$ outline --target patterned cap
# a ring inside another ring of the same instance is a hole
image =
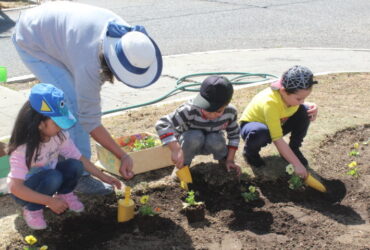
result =
[[[297,65],[291,68],[283,74],[281,83],[284,88],[287,89],[307,89],[311,87],[312,85],[318,83],[315,81],[313,81],[313,74],[311,70],[306,67]]]

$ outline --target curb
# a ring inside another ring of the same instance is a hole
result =
[[[9,78],[6,82],[7,84],[18,83],[22,83],[30,81],[36,80],[36,77],[32,74],[28,74],[30,75],[27,75],[16,77]]]

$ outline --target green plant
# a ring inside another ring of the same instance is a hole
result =
[[[354,177],[359,177],[360,173],[359,175],[359,171],[357,167],[356,169],[357,165],[357,162],[355,161],[353,161],[347,165],[347,166],[351,169],[347,171],[346,174]]]
[[[142,215],[153,216],[157,214],[152,207],[148,204],[149,200],[149,195],[145,195],[140,198],[140,202],[142,205],[141,207],[140,205],[138,212]]]
[[[356,156],[361,155],[359,154],[361,153],[356,150],[352,150],[351,152],[350,150],[349,156]]]
[[[359,175],[359,172],[357,168],[353,168],[349,170],[345,173],[348,175],[355,177],[359,177],[360,173]]]
[[[294,174],[293,174],[289,180],[288,179],[289,187],[290,189],[295,190],[299,189],[303,186],[303,182],[301,178],[298,176]]]
[[[189,207],[190,206],[194,206],[199,205],[204,203],[202,202],[197,202],[195,199],[195,192],[192,190],[187,193],[187,197],[185,198],[185,202],[183,204],[183,208]]]
[[[251,186],[253,185],[249,186],[249,189],[248,187],[249,192],[245,192],[241,193],[242,196],[246,202],[248,202],[256,200],[259,198],[259,194],[256,190],[255,186]]]
[[[35,246],[35,245],[37,242],[38,241],[36,237],[32,235],[28,235],[24,237],[25,242],[30,246],[25,246],[24,245],[23,250],[47,250],[48,248],[47,244],[40,247]]]
[[[286,168],[286,172],[290,175],[291,175],[290,179],[288,181],[289,187],[290,189],[295,190],[300,189],[303,185],[303,180],[297,175],[295,173],[293,165],[289,164]]]
[[[148,148],[154,147],[160,144],[160,143],[155,137],[151,136],[148,136],[142,139],[139,139],[135,141],[133,147],[133,151],[139,151]]]

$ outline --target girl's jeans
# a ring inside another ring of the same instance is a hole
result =
[[[66,194],[72,192],[75,188],[79,179],[83,172],[83,165],[80,161],[73,159],[69,159],[58,163],[55,169],[49,169],[43,170],[30,176],[24,183],[24,185],[36,192],[46,195],[51,196],[56,193],[61,194]],[[25,201],[12,195],[16,202],[24,206],[27,210],[34,211],[42,209],[46,206],[44,205]]]
[[[228,151],[226,145],[226,141],[222,132],[204,132],[200,130],[188,130],[180,135],[179,140],[181,146],[184,154],[184,164],[189,166],[193,158],[197,155],[206,155],[213,154],[214,160],[219,160],[224,159],[227,155]]]
[[[13,43],[19,55],[23,62],[27,67],[41,82],[46,83],[52,84],[63,91],[65,95],[65,99],[69,109],[77,119],[77,103],[76,94],[74,86],[74,81],[72,76],[70,72],[65,68],[56,66],[43,61],[34,57],[28,53],[18,46],[14,39],[14,34],[13,37]],[[89,134],[85,132],[78,121],[75,126],[68,130],[72,139],[82,154],[84,156],[88,159],[92,158],[91,157],[90,140]]]
[[[268,127],[264,124],[259,122],[248,122],[241,125],[241,136],[245,143],[243,154],[249,156],[253,156],[258,154],[261,148],[272,142]],[[284,135],[291,133],[289,145],[293,151],[301,147],[303,140],[307,133],[310,122],[307,112],[308,108],[304,105],[300,105],[300,106],[296,113],[292,116],[284,123],[282,127]]]

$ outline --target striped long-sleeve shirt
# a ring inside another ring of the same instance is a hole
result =
[[[157,121],[155,127],[159,136],[164,144],[174,141],[177,141],[178,136],[188,130],[201,130],[207,132],[216,132],[224,130],[227,132],[228,146],[234,147],[238,147],[240,139],[239,133],[240,129],[237,120],[237,111],[235,107],[229,104],[225,109],[224,113],[219,117],[213,120],[208,120],[204,118],[199,107],[192,105],[192,99],[179,107],[172,113],[164,116]]]

